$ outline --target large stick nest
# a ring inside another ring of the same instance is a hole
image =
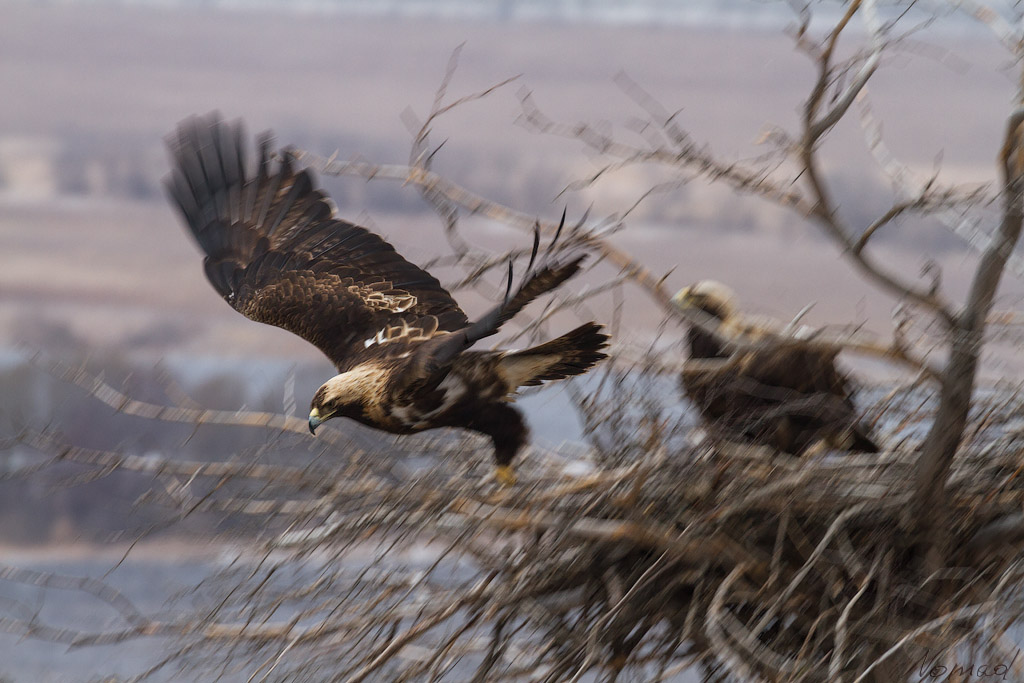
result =
[[[327,675],[346,680],[616,680],[658,680],[695,667],[709,680],[891,681],[968,664],[1005,672],[1015,658],[1007,631],[1020,620],[1023,481],[1021,435],[1013,426],[1021,405],[1016,393],[994,392],[980,400],[949,482],[945,534],[937,557],[927,557],[908,511],[915,488],[916,440],[928,416],[931,399],[919,390],[895,391],[878,402],[873,412],[893,449],[876,455],[825,454],[805,460],[709,440],[696,446],[684,438],[692,426],[657,408],[650,385],[642,380],[627,388],[623,381],[594,393],[580,408],[592,431],[593,449],[535,449],[519,462],[520,485],[504,490],[486,480],[493,465],[483,439],[419,439],[418,445],[441,458],[400,479],[383,472],[380,462],[359,452],[336,470],[294,468],[276,483],[291,501],[272,509],[258,561],[242,561],[203,587],[205,604],[218,606],[183,634],[194,664],[212,659],[269,677]],[[268,508],[235,506],[233,510],[266,516]],[[279,500],[283,492],[264,488],[261,498]],[[213,489],[203,502],[214,506],[219,494]]]

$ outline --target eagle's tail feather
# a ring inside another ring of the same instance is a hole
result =
[[[583,373],[607,356],[604,350],[610,337],[602,332],[602,326],[593,322],[589,322],[555,339],[531,348],[507,354],[502,360],[501,367],[513,386],[530,386]]]

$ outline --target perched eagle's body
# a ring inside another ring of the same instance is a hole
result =
[[[170,142],[173,166],[167,189],[205,255],[205,272],[212,285],[233,308],[252,319],[289,330],[316,345],[337,367],[339,374],[320,387],[311,404],[310,429],[337,415],[400,435],[443,426],[469,428],[492,436],[500,477],[510,479],[509,463],[529,434],[520,413],[507,403],[519,387],[583,373],[603,358],[607,337],[596,323],[588,323],[555,340],[527,350],[512,352],[465,351],[476,341],[490,335],[533,299],[555,288],[578,271],[582,257],[530,270],[517,290],[472,324],[448,292],[428,273],[405,260],[385,240],[363,228],[335,218],[332,203],[314,184],[310,171],[293,169],[287,155],[277,164],[270,159],[269,138],[261,138],[255,174],[248,168],[241,124],[225,124],[215,115],[184,121]]]
[[[760,326],[745,324],[735,312],[732,293],[723,284],[705,281],[683,290],[673,299],[677,304],[705,312],[721,324],[721,332],[755,345],[752,350],[740,350],[733,354],[719,336],[693,324],[688,333],[691,360],[683,370],[682,388],[698,408],[711,430],[724,438],[770,446],[786,453],[800,455],[819,442],[843,450],[875,452],[879,449],[858,419],[851,382],[835,365],[839,349],[810,348],[803,340],[776,335]],[[701,361],[722,359],[719,367],[701,365]]]

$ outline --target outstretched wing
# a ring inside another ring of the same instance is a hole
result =
[[[335,218],[329,197],[315,187],[310,170],[295,171],[287,157],[277,163],[269,157],[270,137],[261,136],[255,173],[249,170],[246,158],[247,141],[240,122],[224,123],[217,114],[186,119],[168,141],[173,167],[166,187],[206,257],[204,262],[207,279],[232,307],[251,319],[286,329],[313,343],[341,368],[384,328],[415,326],[443,332],[461,329],[469,323],[464,312],[433,276],[402,258],[389,243],[365,229]]]
[[[473,323],[450,334],[436,336],[418,347],[414,360],[405,376],[405,381],[410,382],[422,377],[433,375],[444,368],[454,357],[480,340],[497,333],[501,326],[536,298],[555,289],[578,272],[585,257],[581,254],[565,262],[552,261],[535,270],[530,271],[515,293],[509,292],[504,301]]]

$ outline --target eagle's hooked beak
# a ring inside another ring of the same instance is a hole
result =
[[[321,417],[318,409],[313,409],[310,413],[308,422],[309,428],[310,433],[315,435],[315,431],[317,427],[325,421]]]

